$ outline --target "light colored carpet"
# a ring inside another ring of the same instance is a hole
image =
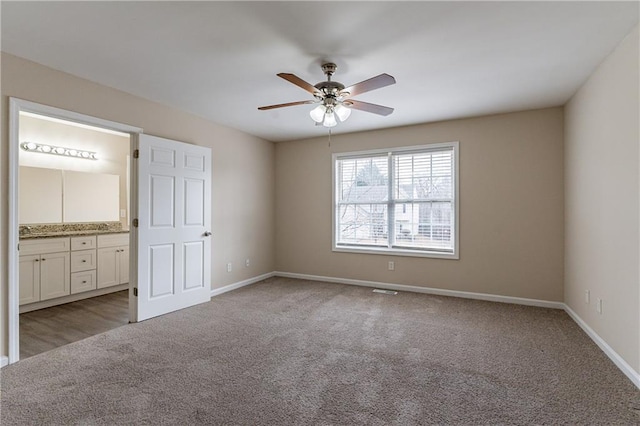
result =
[[[374,425],[453,424],[639,424],[640,393],[563,311],[409,293],[392,296],[373,293],[369,288],[278,278],[274,278],[214,298],[212,302],[144,322],[121,327],[22,361],[1,370],[1,421],[3,425],[52,424],[217,424],[259,425],[306,424]]]

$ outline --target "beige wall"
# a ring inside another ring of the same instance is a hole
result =
[[[563,108],[538,110],[336,136],[332,137],[330,147],[326,138],[280,143],[276,144],[276,265],[278,271],[373,281],[555,301],[563,301]],[[445,142],[460,141],[460,260],[451,260],[332,252],[331,208],[331,153]],[[395,271],[388,271],[387,261],[395,261]]]
[[[640,373],[640,354],[639,235],[640,202],[639,169],[639,82],[638,27],[633,31],[603,63],[566,105],[565,112],[565,186],[566,202],[565,221],[566,233],[565,266],[565,302],[636,371]],[[603,299],[603,313],[598,315],[595,303],[598,298]],[[586,304],[584,292],[590,290],[592,303]]]
[[[275,151],[273,143],[210,122],[178,110],[100,85],[3,53],[2,64],[2,139],[0,169],[2,180],[2,194],[8,194],[8,97],[12,96],[142,128],[145,133],[211,147],[213,159],[212,211],[213,230],[212,289],[273,271],[275,263],[274,248],[274,169]],[[2,355],[7,353],[7,218],[7,199],[3,195],[0,213],[0,226],[1,244],[0,254],[2,301],[0,308]],[[233,262],[233,272],[226,273],[226,262]],[[245,268],[244,262],[246,258],[251,258],[251,267]]]

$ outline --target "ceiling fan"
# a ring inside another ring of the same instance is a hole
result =
[[[336,116],[343,123],[351,113],[351,109],[355,109],[385,116],[391,114],[395,109],[388,107],[355,100],[350,97],[394,84],[396,80],[391,75],[381,74],[348,87],[331,79],[337,67],[335,63],[324,63],[321,67],[328,80],[312,85],[293,74],[279,72],[278,76],[294,84],[312,94],[315,99],[259,107],[258,110],[267,110],[285,107],[308,104],[320,104],[310,111],[310,115],[317,125],[321,124],[326,127],[333,127],[337,125]]]

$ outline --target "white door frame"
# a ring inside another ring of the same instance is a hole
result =
[[[8,351],[9,363],[16,363],[19,359],[19,287],[18,264],[19,258],[18,245],[19,241],[18,228],[19,224],[18,213],[19,128],[19,112],[24,111],[112,130],[130,134],[133,138],[137,134],[144,132],[141,128],[115,122],[33,102],[11,97],[9,101],[10,105],[9,117],[8,182],[8,220],[7,224],[8,246],[8,298],[6,306],[8,307]],[[131,206],[137,205],[137,195],[131,190]],[[130,257],[135,259],[135,245],[134,250],[130,249]],[[135,237],[131,239],[130,245],[134,245]],[[132,292],[132,285],[130,281],[130,295]],[[135,233],[135,228],[131,228],[131,232]]]

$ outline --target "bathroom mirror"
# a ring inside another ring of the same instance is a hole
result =
[[[118,221],[120,205],[120,176],[116,175],[43,168],[20,166],[19,175],[19,224],[75,223]]]

